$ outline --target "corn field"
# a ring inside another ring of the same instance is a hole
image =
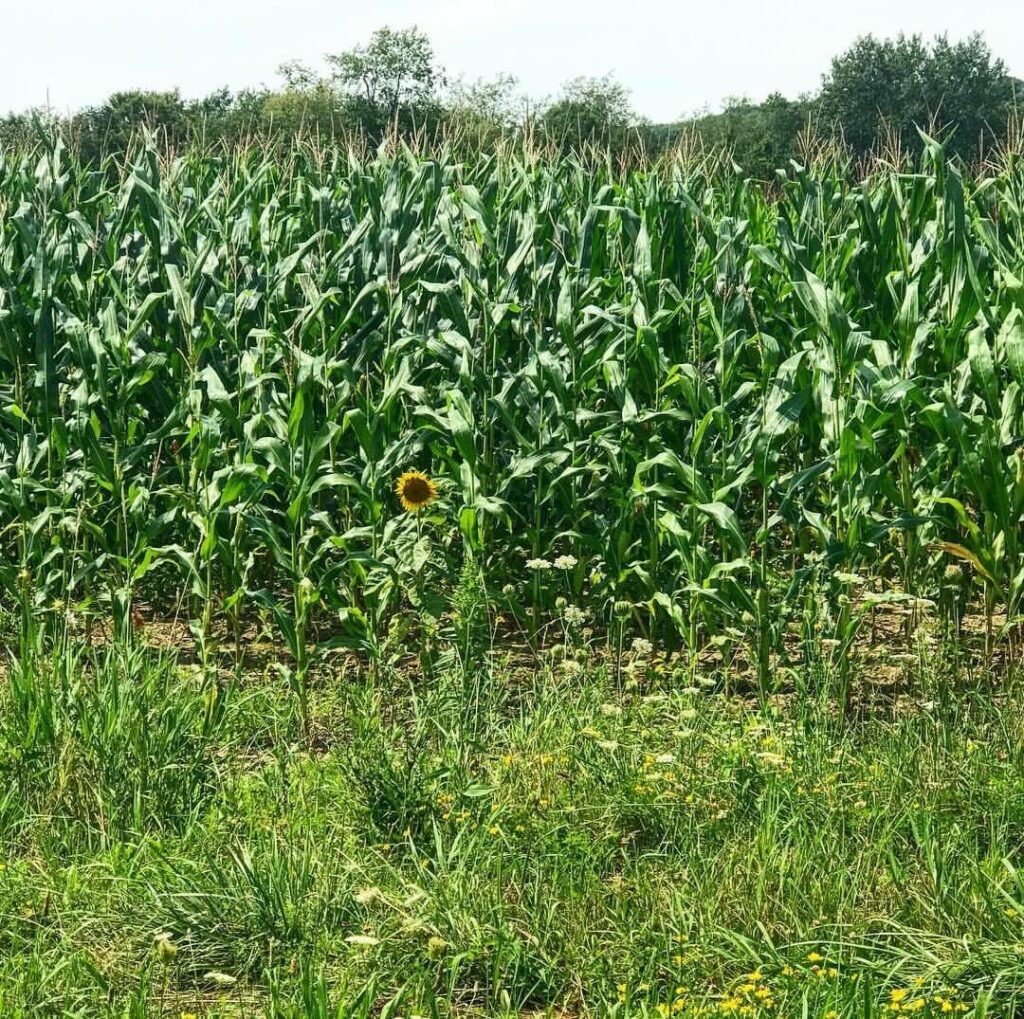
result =
[[[955,627],[968,610],[984,611],[994,637],[1011,632],[1024,596],[1024,320],[1024,170],[1015,165],[969,180],[932,144],[920,168],[856,181],[840,167],[791,168],[770,188],[680,160],[644,172],[503,154],[461,162],[402,150],[365,159],[337,150],[295,149],[284,162],[256,151],[196,152],[168,160],[144,145],[128,165],[84,166],[55,142],[33,152],[0,154],[0,571],[5,609],[27,635],[101,619],[127,634],[137,610],[187,619],[203,655],[263,624],[285,644],[301,685],[317,655],[342,646],[373,654],[404,619],[440,619],[461,570],[474,563],[503,627],[535,643],[574,606],[597,632],[642,636],[695,654],[710,643],[742,649],[765,677],[778,656],[813,641],[848,642],[863,617],[884,601]],[[402,512],[394,480],[410,468],[429,473],[441,497],[421,515]]]

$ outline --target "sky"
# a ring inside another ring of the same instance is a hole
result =
[[[817,88],[832,57],[862,34],[945,33],[955,40],[979,30],[1015,76],[1024,78],[1024,1],[1013,0],[859,0],[837,4],[822,0],[557,0],[286,0],[0,0],[0,114],[48,104],[59,113],[98,103],[115,90],[179,88],[185,97],[198,97],[223,86],[238,89],[278,83],[275,71],[284,60],[301,59],[322,70],[322,54],[354,48],[382,25],[400,28],[415,24],[428,33],[449,76],[472,80],[513,73],[526,93],[537,98],[556,95],[562,83],[578,75],[612,74],[630,89],[635,110],[654,121],[668,121],[705,109],[718,110],[724,97],[742,95],[758,101],[775,90],[791,97]]]

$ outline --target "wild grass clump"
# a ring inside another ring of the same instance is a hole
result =
[[[723,663],[697,666],[654,645],[615,656],[589,644],[526,667],[500,648],[464,657],[465,631],[454,619],[440,625],[439,669],[425,676],[413,652],[405,669],[317,672],[310,687],[311,746],[290,697],[281,697],[272,668],[213,698],[210,680],[144,644],[14,665],[3,696],[4,865],[0,872],[0,1000],[10,1014],[275,1016],[392,1014],[773,1016],[1012,1015],[1022,988],[1017,953],[1024,903],[1016,856],[1023,815],[1014,776],[1024,764],[1024,688],[1015,669],[994,677],[975,668],[985,648],[956,656],[922,639],[914,656],[882,646],[859,648],[848,684],[856,719],[797,673],[768,701]],[[466,689],[486,691],[469,727],[460,705]]]
[[[17,845],[21,829],[38,832],[41,819],[52,819],[54,834],[75,832],[89,844],[108,846],[137,833],[184,830],[202,814],[215,794],[220,772],[216,751],[231,690],[220,687],[199,671],[179,667],[171,656],[154,655],[140,648],[73,649],[65,645],[48,656],[13,660],[4,668],[0,718],[0,772],[5,790],[2,840]]]

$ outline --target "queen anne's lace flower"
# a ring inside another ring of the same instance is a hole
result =
[[[586,617],[585,611],[574,605],[568,605],[564,611],[564,616],[566,623],[570,626],[581,626]]]
[[[575,660],[570,659],[561,663],[561,671],[568,679],[578,679],[582,677],[584,672],[583,666]]]

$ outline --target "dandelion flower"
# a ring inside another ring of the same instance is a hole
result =
[[[406,512],[415,513],[429,505],[437,497],[437,487],[433,480],[423,473],[418,471],[407,471],[400,476],[396,483],[395,490],[400,499],[403,508]]]

